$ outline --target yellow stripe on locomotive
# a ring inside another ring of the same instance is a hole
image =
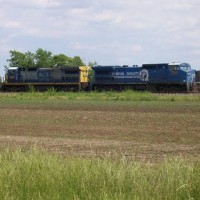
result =
[[[88,83],[89,81],[89,72],[91,69],[91,67],[87,66],[81,66],[79,67],[80,73],[80,82],[83,83]]]

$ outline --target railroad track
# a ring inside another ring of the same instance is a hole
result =
[[[163,95],[200,95],[200,92],[153,92],[153,94],[157,94],[160,95],[158,94]]]

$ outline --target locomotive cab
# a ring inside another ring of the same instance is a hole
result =
[[[8,69],[8,70],[5,76],[5,81],[9,83],[16,82],[18,81],[19,75],[19,68],[17,67],[11,67],[9,68]]]
[[[169,64],[169,72],[171,73],[170,80],[170,81],[175,83],[176,84],[177,84],[185,90],[188,91],[192,91],[194,90],[194,86],[196,81],[195,80],[195,72],[188,63],[173,63]]]
[[[193,90],[195,82],[195,71],[191,69],[191,66],[187,63],[176,63],[172,62],[174,63],[169,63],[149,64],[144,64],[142,65],[142,69],[146,69],[147,70],[149,75],[148,86],[150,90],[161,91],[189,91]]]

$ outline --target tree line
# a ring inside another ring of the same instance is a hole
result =
[[[62,54],[53,55],[51,51],[48,51],[41,48],[40,48],[34,53],[29,51],[24,53],[19,51],[14,50],[10,50],[9,52],[10,54],[10,58],[8,59],[7,60],[9,64],[9,67],[18,67],[16,66],[25,67],[48,67],[67,66],[82,66],[86,65],[80,57],[80,56],[69,57],[69,56]],[[95,62],[89,62],[88,65],[92,66],[98,64]],[[8,67],[6,66],[5,66],[6,68]]]

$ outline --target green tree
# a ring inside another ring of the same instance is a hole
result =
[[[39,67],[52,67],[53,65],[53,61],[52,52],[44,50],[41,48],[40,48],[36,51],[35,58],[36,66]]]
[[[67,56],[63,54],[57,54],[59,55],[54,55],[53,58],[53,66],[66,66],[71,64],[72,62],[72,58]]]
[[[6,60],[9,62],[9,67],[17,67],[15,66],[25,67],[26,65],[26,55],[23,53],[15,50],[11,50],[9,51],[10,55],[10,59]]]
[[[84,66],[85,65],[81,58],[78,56],[74,56],[76,57],[72,58],[72,62],[71,65],[80,66]]]
[[[10,59],[6,60],[9,62],[9,67],[45,67],[62,66],[74,65],[75,66],[81,66],[85,65],[81,58],[78,56],[73,57],[69,57],[63,54],[54,55],[53,57],[52,52],[44,50],[41,48],[40,48],[35,52],[37,53],[33,53],[29,51],[25,53],[20,52],[15,50],[10,50]],[[6,71],[8,67],[6,66],[5,65],[5,69]]]
[[[34,67],[36,65],[35,62],[35,54],[29,51],[25,53],[25,62],[27,67]]]

